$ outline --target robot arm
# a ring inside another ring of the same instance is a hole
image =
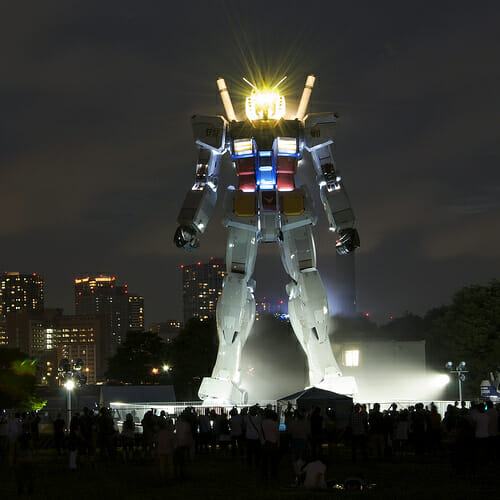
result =
[[[199,247],[199,237],[205,231],[217,201],[218,179],[221,159],[226,150],[225,139],[227,121],[221,116],[206,117],[194,115],[192,119],[193,134],[198,150],[198,157],[195,181],[191,189],[186,195],[184,202],[177,219],[178,225],[174,238],[174,242],[177,247],[192,251]]]
[[[350,253],[360,246],[359,236],[355,227],[355,218],[349,200],[341,179],[337,171],[332,152],[333,139],[337,117],[332,113],[319,113],[308,115],[305,120],[305,148],[310,152],[317,176],[317,181],[320,188],[320,197],[328,219],[330,230],[338,232],[339,238],[336,244],[336,252],[342,255]]]

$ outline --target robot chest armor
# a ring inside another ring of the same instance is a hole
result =
[[[298,120],[259,120],[254,122],[246,121],[232,124],[229,133],[229,139],[231,150],[231,157],[234,163],[238,177],[238,190],[244,192],[269,191],[293,191],[295,187],[294,179],[297,169],[297,161],[302,157],[303,127]]]
[[[269,191],[293,191],[295,188],[295,176],[297,169],[297,157],[274,155],[271,151],[264,151],[249,157],[234,159],[238,180],[238,190],[244,192]]]

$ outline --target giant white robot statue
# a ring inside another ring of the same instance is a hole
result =
[[[222,77],[216,81],[227,116],[194,116],[191,123],[198,152],[195,183],[187,195],[178,218],[178,226],[174,239],[177,246],[191,251],[199,247],[199,238],[205,231],[217,200],[218,181],[222,156],[228,151],[238,177],[238,186],[228,188],[224,204],[224,224],[228,231],[226,258],[227,274],[224,279],[222,293],[218,301],[216,315],[219,343],[217,360],[211,377],[203,378],[198,395],[208,404],[240,404],[247,402],[247,395],[240,385],[240,361],[242,349],[251,331],[255,316],[254,281],[252,277],[259,243],[278,243],[284,268],[291,278],[286,288],[289,299],[288,310],[292,327],[307,357],[310,385],[345,394],[356,393],[354,377],[343,377],[333,355],[328,334],[329,313],[326,293],[316,267],[316,255],[312,229],[316,222],[311,199],[305,188],[294,184],[298,163],[306,150],[310,155],[314,166],[321,199],[331,230],[338,234],[336,252],[347,255],[360,245],[355,225],[355,218],[331,153],[337,116],[332,113],[305,114],[315,80],[314,76],[308,75],[295,119],[285,119],[285,100],[276,89],[280,83],[270,90],[260,90],[247,81],[252,88],[251,95],[246,100],[246,120],[237,120],[227,88]]]

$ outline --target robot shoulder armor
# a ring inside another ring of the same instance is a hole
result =
[[[307,115],[304,121],[305,125],[305,138],[306,146],[309,148],[332,141],[334,137],[337,118],[334,113],[315,113]]]
[[[200,146],[209,149],[220,151],[224,149],[225,145],[226,129],[227,123],[223,116],[210,116],[194,115],[191,120],[194,140]]]

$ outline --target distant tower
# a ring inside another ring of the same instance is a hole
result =
[[[144,297],[137,295],[128,295],[128,330],[140,331],[144,330]]]
[[[110,341],[110,356],[114,353],[117,347],[125,338],[128,330],[142,330],[144,326],[144,302],[142,297],[129,295],[127,285],[117,285],[115,276],[100,275],[96,277],[89,276],[75,279],[75,315],[103,315],[105,319],[105,328]]]
[[[357,315],[355,276],[355,254],[354,252],[350,254],[340,256],[336,254],[336,271],[337,309],[334,313],[344,316],[353,317]]]
[[[209,262],[203,264],[199,261],[197,264],[181,266],[182,272],[184,323],[194,317],[198,318],[202,321],[215,316],[217,301],[222,291],[222,282],[225,275],[225,267],[223,259],[217,259],[211,258]]]
[[[6,272],[0,276],[0,318],[5,318],[8,313],[15,311],[40,312],[44,310],[44,294],[43,296],[44,282],[43,277],[35,273],[31,274],[21,274],[18,272]]]

